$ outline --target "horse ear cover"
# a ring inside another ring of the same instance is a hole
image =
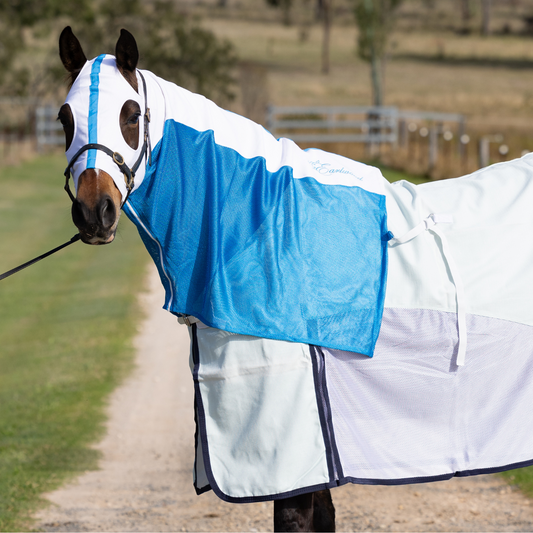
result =
[[[76,76],[81,71],[87,60],[79,41],[73,33],[71,27],[65,27],[60,36],[59,43],[59,51],[61,60],[67,71]]]
[[[121,29],[121,33],[116,45],[115,55],[118,68],[126,71],[133,72],[135,71],[139,58],[139,54],[136,41],[133,35],[128,31],[124,29]]]

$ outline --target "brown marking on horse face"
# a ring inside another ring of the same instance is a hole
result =
[[[82,241],[88,244],[98,245],[111,243],[114,239],[120,215],[122,196],[110,175],[100,169],[87,169],[79,176],[76,199],[72,206],[72,216],[74,224],[78,227]]]

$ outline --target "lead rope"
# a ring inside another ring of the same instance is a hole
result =
[[[0,275],[0,281],[32,265],[45,258],[77,241],[81,238],[79,233],[74,236],[67,242],[42,255],[4,273]]]
[[[464,288],[460,274],[450,249],[448,242],[443,233],[439,229],[435,227],[438,224],[449,224],[453,223],[453,219],[452,215],[446,214],[431,214],[401,237],[389,239],[389,246],[400,245],[410,241],[422,233],[427,230],[437,235],[441,242],[442,246],[442,254],[446,262],[452,278],[456,291],[456,304],[458,335],[458,350],[456,360],[457,367],[465,365],[467,344],[466,311],[466,300]]]

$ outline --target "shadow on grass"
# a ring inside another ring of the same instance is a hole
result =
[[[440,64],[445,66],[464,67],[501,68],[501,69],[524,70],[533,69],[533,59],[472,57],[464,57],[444,56],[436,54],[434,55],[412,54],[399,54],[391,57],[392,60],[400,60],[424,63]]]

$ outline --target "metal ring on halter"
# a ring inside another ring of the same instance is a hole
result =
[[[123,157],[120,153],[116,152],[114,152],[112,157],[115,163],[120,166],[124,164],[124,162],[125,162]],[[120,160],[118,159],[119,157],[120,159]]]

